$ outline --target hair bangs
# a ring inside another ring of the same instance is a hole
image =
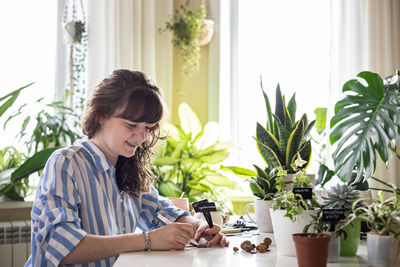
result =
[[[141,86],[135,90],[131,91],[129,95],[127,96],[126,101],[121,113],[117,116],[125,119],[136,122],[157,123],[162,119],[164,111],[163,103],[162,102],[161,97],[158,92],[145,86]]]

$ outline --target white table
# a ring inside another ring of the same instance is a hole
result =
[[[226,248],[203,248],[187,247],[183,250],[179,251],[164,251],[134,252],[121,254],[113,267],[126,267],[130,266],[153,267],[183,267],[187,266],[196,267],[203,267],[207,266],[220,267],[224,266],[235,267],[269,266],[282,267],[292,267],[297,266],[297,257],[280,256],[278,255],[274,244],[273,234],[261,234],[250,236],[237,236],[227,237],[230,242],[230,246]],[[363,239],[358,250],[358,255],[354,257],[341,257],[338,263],[328,263],[327,267],[349,267],[368,266],[367,261],[367,254],[366,243]],[[243,251],[240,247],[241,242],[247,239],[255,244],[259,244],[266,236],[270,237],[273,241],[270,247],[270,252],[264,253],[251,254]],[[234,246],[239,248],[238,252],[233,251]]]

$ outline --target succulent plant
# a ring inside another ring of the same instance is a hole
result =
[[[327,196],[322,196],[323,201],[324,199],[323,205],[325,208],[329,208],[342,209],[350,210],[352,206],[352,204],[358,197],[359,199],[359,191],[354,189],[356,188],[355,187],[347,184],[340,184],[338,183],[337,185],[332,187],[330,191],[327,192]]]

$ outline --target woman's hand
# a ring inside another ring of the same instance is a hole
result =
[[[183,223],[175,222],[176,223],[169,224],[165,226],[149,232],[150,244],[150,250],[182,250],[189,242],[190,238],[193,238],[193,228],[191,224],[187,223]]]
[[[194,240],[195,239],[198,243],[201,238],[208,240],[207,247],[217,246],[224,247],[228,247],[229,245],[229,241],[227,241],[225,236],[221,231],[221,227],[218,225],[214,224],[212,228],[209,227],[208,224],[202,221],[199,221]]]

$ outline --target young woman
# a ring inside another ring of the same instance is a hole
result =
[[[120,253],[131,251],[183,249],[192,237],[197,241],[202,237],[209,241],[208,246],[228,246],[228,242],[217,224],[210,229],[206,223],[194,218],[158,194],[151,184],[156,177],[147,169],[153,146],[160,137],[160,122],[165,112],[165,107],[160,90],[143,72],[121,69],[115,71],[95,88],[88,102],[82,121],[82,130],[89,140],[79,140],[69,147],[58,150],[50,157],[43,171],[32,211],[32,241],[31,255],[25,266],[57,266],[61,264],[72,264],[90,266],[112,266]],[[156,217],[160,214],[175,223],[166,225]],[[144,233],[134,233],[137,226]]]

